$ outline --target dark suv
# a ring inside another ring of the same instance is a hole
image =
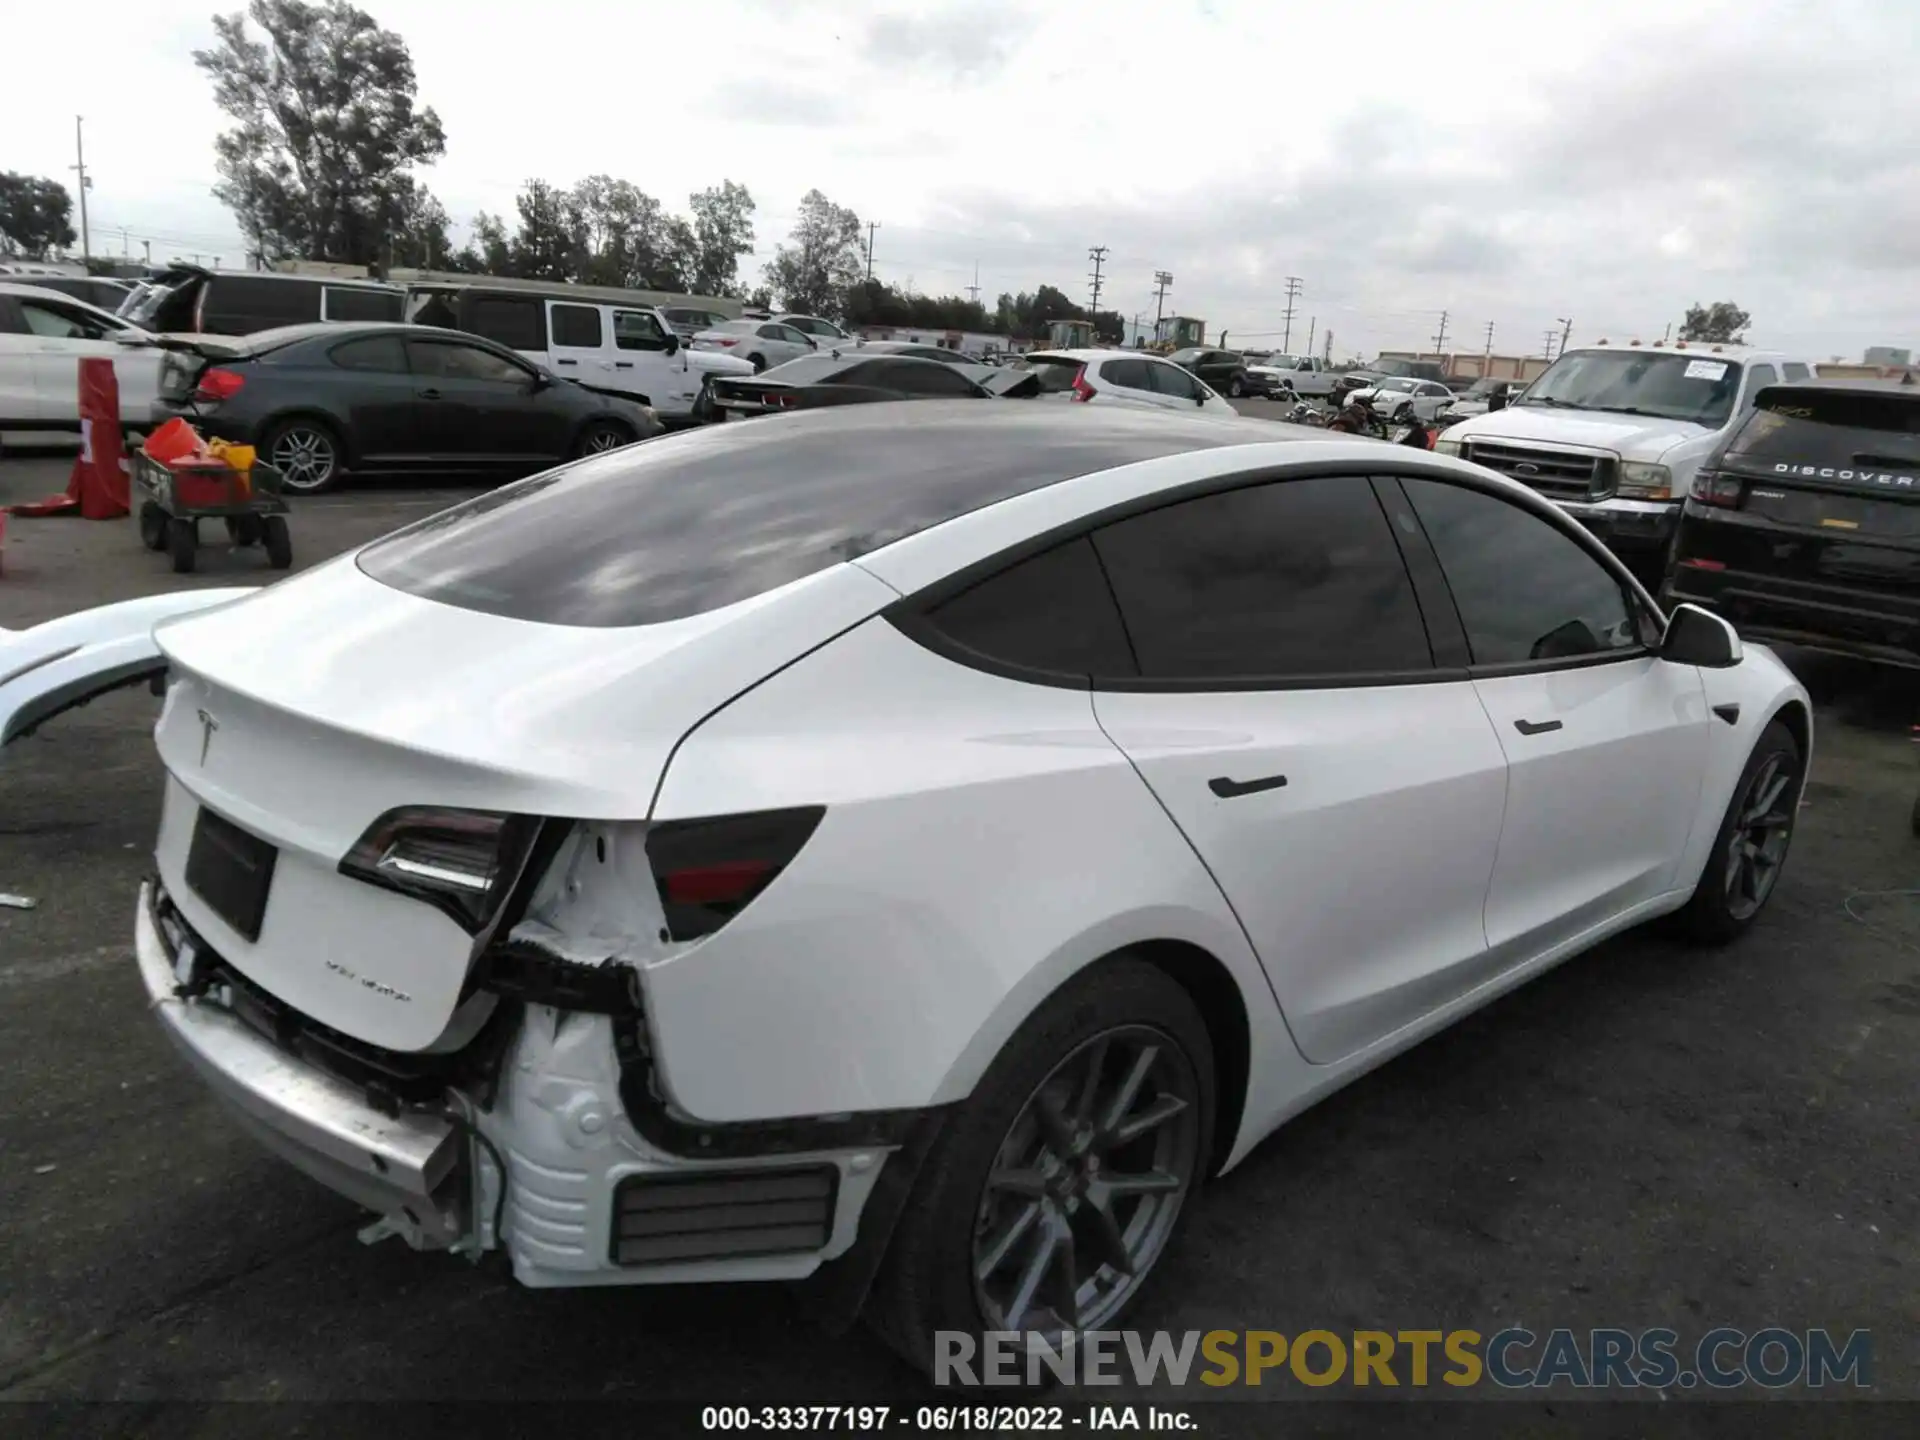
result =
[[[1167,357],[1173,364],[1181,366],[1219,394],[1238,399],[1264,387],[1250,383],[1244,358],[1236,352],[1196,347],[1177,351]]]
[[[1715,610],[1748,634],[1909,667],[1920,667],[1920,385],[1851,380],[1773,385],[1758,392],[1755,409],[1697,472],[1682,513],[1662,593],[1667,604],[1688,601]]]

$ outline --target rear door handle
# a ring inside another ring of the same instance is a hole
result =
[[[1285,787],[1288,783],[1286,775],[1274,775],[1246,781],[1236,781],[1228,777],[1215,777],[1208,782],[1209,788],[1218,798],[1234,798]]]
[[[1544,722],[1533,722],[1523,719],[1517,719],[1515,723],[1516,727],[1522,735],[1531,736],[1559,730],[1563,728],[1563,722],[1556,720],[1552,720]]]
[[[442,392],[435,388],[426,388],[417,392],[418,397],[423,399],[434,400],[442,398]]]
[[[616,361],[613,368],[628,369],[633,368],[633,362],[621,361]]]
[[[578,362],[573,359],[567,359],[563,358],[556,361],[557,365],[572,366],[577,366]]]

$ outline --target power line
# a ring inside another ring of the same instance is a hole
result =
[[[1299,277],[1286,276],[1286,304],[1284,314],[1282,352],[1290,352],[1290,332],[1296,308],[1296,301],[1302,291],[1302,283]]]
[[[1091,299],[1090,314],[1096,327],[1100,293],[1103,283],[1102,270],[1108,250],[1107,246],[1096,246],[1089,249],[1088,255],[1094,266],[1090,279],[1091,289]]]

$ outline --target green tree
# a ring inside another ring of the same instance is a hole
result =
[[[213,79],[218,106],[238,123],[214,142],[219,182],[213,193],[231,208],[253,249],[267,260],[293,256],[372,264],[384,260],[387,238],[403,220],[414,195],[409,170],[438,158],[446,148],[442,126],[432,108],[416,109],[417,80],[409,51],[400,37],[345,0],[252,0],[247,13],[215,18],[216,46],[194,52],[195,63]],[[254,38],[248,16],[265,38]]]
[[[447,269],[453,258],[449,233],[450,221],[444,206],[431,192],[408,177],[401,177],[390,196],[393,218],[384,259],[388,268],[396,266],[429,269]]]
[[[517,273],[513,265],[511,245],[503,219],[482,210],[473,220],[469,240],[460,250],[449,257],[447,268],[465,273],[513,276]]]
[[[70,222],[72,203],[68,191],[55,180],[12,172],[0,172],[0,241],[25,259],[44,260],[52,253],[72,245],[77,236]]]
[[[725,179],[720,185],[693,194],[688,201],[692,217],[689,286],[693,293],[715,296],[731,296],[739,285],[738,261],[752,252],[754,233],[752,218],[756,205],[746,187]]]
[[[861,280],[860,220],[853,210],[835,204],[816,188],[802,198],[799,215],[786,245],[779,246],[766,268],[766,281],[787,310],[833,318],[842,313],[847,293]]]
[[[1720,301],[1704,307],[1697,304],[1689,307],[1680,326],[1678,339],[1689,342],[1738,343],[1752,320],[1750,314],[1730,301]]]
[[[564,282],[575,278],[583,227],[572,195],[545,181],[536,179],[527,181],[515,200],[520,222],[511,243],[512,271],[516,277]]]

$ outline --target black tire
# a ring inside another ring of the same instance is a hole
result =
[[[601,420],[589,423],[582,431],[575,447],[575,458],[602,453],[633,443],[636,438],[630,430],[617,422]]]
[[[197,545],[197,528],[194,520],[175,517],[169,520],[166,527],[166,544],[170,556],[173,571],[177,573],[190,573],[195,569]]]
[[[1245,398],[1247,391],[1244,383],[1239,376],[1235,376],[1230,380],[1228,389],[1229,397],[1235,399]]]
[[[274,424],[266,434],[257,453],[278,471],[286,492],[303,495],[318,494],[336,487],[344,473],[345,453],[339,435],[326,423],[304,415]]]
[[[1208,1168],[1216,1106],[1213,1049],[1205,1023],[1187,991],[1162,971],[1138,958],[1120,955],[1083,972],[1046,1001],[1011,1037],[968,1099],[955,1109],[927,1157],[864,1312],[867,1322],[890,1347],[922,1372],[933,1372],[935,1332],[954,1329],[975,1336],[1006,1325],[985,1311],[975,1280],[976,1246],[986,1241],[999,1188],[988,1190],[988,1176],[997,1168],[1056,1074],[1102,1043],[1140,1043],[1144,1035],[1163,1048],[1159,1074],[1174,1081],[1173,1089],[1157,1088],[1155,1104],[1190,1082],[1193,1099],[1164,1124],[1181,1126],[1179,1152],[1187,1157],[1182,1187],[1164,1210],[1129,1209],[1120,1230],[1155,1236],[1131,1278],[1105,1264],[1069,1269],[1105,1308],[1094,1317],[1099,1328],[1112,1328],[1137,1299],[1142,1285],[1164,1254]],[[1062,1179],[1057,1171],[1045,1197],[1014,1196],[1041,1217],[1028,1230],[1071,1224],[1052,1189]],[[1083,1226],[1098,1218],[1099,1206],[1090,1201],[1078,1213]],[[1103,1301],[1098,1294],[1103,1275],[1122,1288]],[[1081,1118],[1104,1108],[1102,1103],[1073,1107]],[[1113,1064],[1126,1069],[1127,1052],[1113,1051]],[[1058,1282],[1052,1263],[1046,1265],[1047,1288]],[[1079,1133],[1083,1138],[1104,1127],[1095,1123]],[[1080,1235],[1072,1234],[1069,1253],[1080,1245]]]
[[[1723,945],[1743,934],[1765,907],[1788,856],[1801,792],[1803,759],[1797,742],[1787,726],[1776,719],[1763,730],[1740,776],[1690,902],[1677,914],[1678,928],[1686,938],[1703,945]],[[1760,879],[1761,856],[1750,855],[1735,869],[1736,845],[1753,845],[1756,833],[1769,837],[1764,843],[1771,853]]]
[[[236,547],[245,548],[259,545],[263,539],[262,517],[255,515],[226,517],[225,525],[230,539]]]
[[[261,540],[271,569],[282,570],[290,569],[293,559],[293,552],[289,526],[286,517],[281,515],[270,515],[265,517],[249,517],[257,520],[261,530]]]
[[[1401,406],[1394,414],[1393,423],[1404,425],[1409,424],[1415,419],[1416,412],[1410,404]]]
[[[752,365],[755,373],[759,373],[763,371],[767,368],[765,357],[759,354],[754,354],[747,357]]]
[[[166,550],[168,545],[166,513],[154,501],[144,501],[140,507],[137,520],[140,537],[144,546],[151,551],[158,552]]]

